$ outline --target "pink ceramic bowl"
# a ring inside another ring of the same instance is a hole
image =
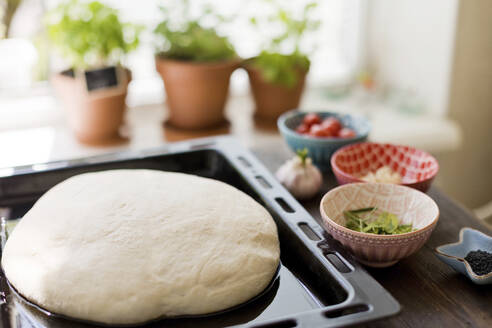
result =
[[[418,149],[407,146],[366,142],[345,146],[334,153],[331,159],[331,167],[340,185],[355,182],[363,182],[360,178],[370,172],[373,172],[383,166],[388,166],[394,171],[399,173],[402,177],[401,185],[411,187],[426,192],[429,188],[439,169],[438,161],[428,153]]]
[[[416,252],[425,244],[437,223],[439,215],[439,210],[435,202],[427,195],[415,189],[393,184],[371,183],[353,183],[337,187],[328,192],[321,200],[320,209],[326,230],[337,240],[350,250],[361,263],[374,267],[387,267]],[[379,235],[354,231],[345,227],[344,211],[375,206],[380,209],[397,215],[401,224],[412,224],[416,231],[395,235]]]

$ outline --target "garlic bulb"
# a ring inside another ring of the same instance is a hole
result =
[[[312,159],[307,157],[307,149],[297,152],[297,156],[289,160],[285,163],[277,170],[276,175],[277,179],[288,189],[295,198],[300,199],[307,199],[311,198],[320,190],[322,183],[322,176],[319,170],[312,163]]]

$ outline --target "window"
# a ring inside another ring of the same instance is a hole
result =
[[[6,98],[23,98],[28,95],[49,94],[49,88],[42,81],[47,79],[50,73],[59,70],[64,64],[46,45],[46,40],[40,35],[43,12],[58,4],[61,0],[24,0],[17,12],[11,25],[11,37],[19,36],[21,40],[0,40],[0,111]],[[306,44],[310,45],[312,64],[309,80],[310,85],[323,85],[349,78],[358,67],[361,59],[362,29],[364,9],[364,0],[339,0],[319,1],[313,17],[321,21],[320,28],[306,37]],[[161,102],[164,98],[162,84],[155,71],[153,55],[154,49],[151,32],[161,18],[158,6],[160,1],[156,0],[135,1],[131,0],[102,0],[106,3],[120,10],[122,20],[145,25],[147,28],[141,37],[141,47],[136,51],[129,55],[125,63],[132,71],[133,77],[128,101],[130,105]],[[266,37],[267,31],[261,36],[248,24],[248,18],[262,11],[257,1],[225,0],[208,0],[223,14],[234,15],[234,19],[220,31],[230,37],[240,56],[246,58],[252,56],[259,51],[261,38]],[[246,74],[240,70],[234,73],[231,83],[233,93],[241,93],[246,91],[248,83]],[[310,0],[285,1],[285,5],[294,8]],[[198,7],[203,1],[191,0],[192,5]],[[21,58],[24,64],[18,64]],[[19,43],[14,47],[11,43]],[[18,52],[24,55],[17,56]]]

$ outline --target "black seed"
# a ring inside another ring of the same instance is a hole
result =
[[[492,253],[480,250],[471,251],[466,255],[465,259],[470,265],[474,273],[478,275],[484,275],[492,272]]]

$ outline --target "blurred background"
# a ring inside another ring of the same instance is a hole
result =
[[[313,24],[302,36],[302,40],[287,41],[274,51],[291,53],[294,47],[309,57],[311,64],[300,106],[303,110],[326,110],[358,114],[369,118],[372,125],[370,140],[411,145],[431,152],[440,162],[440,170],[436,184],[449,195],[458,200],[482,219],[492,223],[492,29],[492,2],[488,0],[467,1],[461,0],[372,0],[321,0],[306,18],[301,15],[312,0],[283,1],[276,6],[270,1],[213,0],[208,1],[190,0],[184,10],[206,27],[214,28],[217,34],[227,38],[240,58],[250,58],[273,48],[271,41],[283,26],[293,35],[299,30],[295,22],[309,22]],[[154,60],[155,55],[170,50],[160,43],[154,30],[167,17],[165,11],[173,9],[170,1],[101,0],[104,5],[116,9],[118,20],[139,27],[139,46],[115,60],[132,71],[126,98],[125,129],[129,139],[110,145],[88,145],[77,141],[68,125],[62,103],[51,83],[58,72],[75,67],[75,63],[53,44],[53,36],[48,36],[50,12],[60,15],[60,0],[0,0],[0,170],[17,165],[92,155],[127,148],[143,148],[203,134],[180,133],[178,129],[161,127],[166,115],[166,94]],[[243,69],[237,69],[232,73],[226,115],[231,123],[224,131],[242,136],[245,130],[254,128],[247,122],[254,108],[247,71]],[[271,28],[257,27],[264,17]],[[183,22],[170,22],[166,28],[172,29]],[[280,19],[277,25],[268,18],[273,15]],[[79,15],[67,9],[67,17]],[[214,11],[214,18],[206,18],[209,11]],[[253,139],[243,141],[250,146],[254,143]],[[123,26],[123,35],[126,43],[128,37]],[[163,12],[158,6],[168,6]]]

